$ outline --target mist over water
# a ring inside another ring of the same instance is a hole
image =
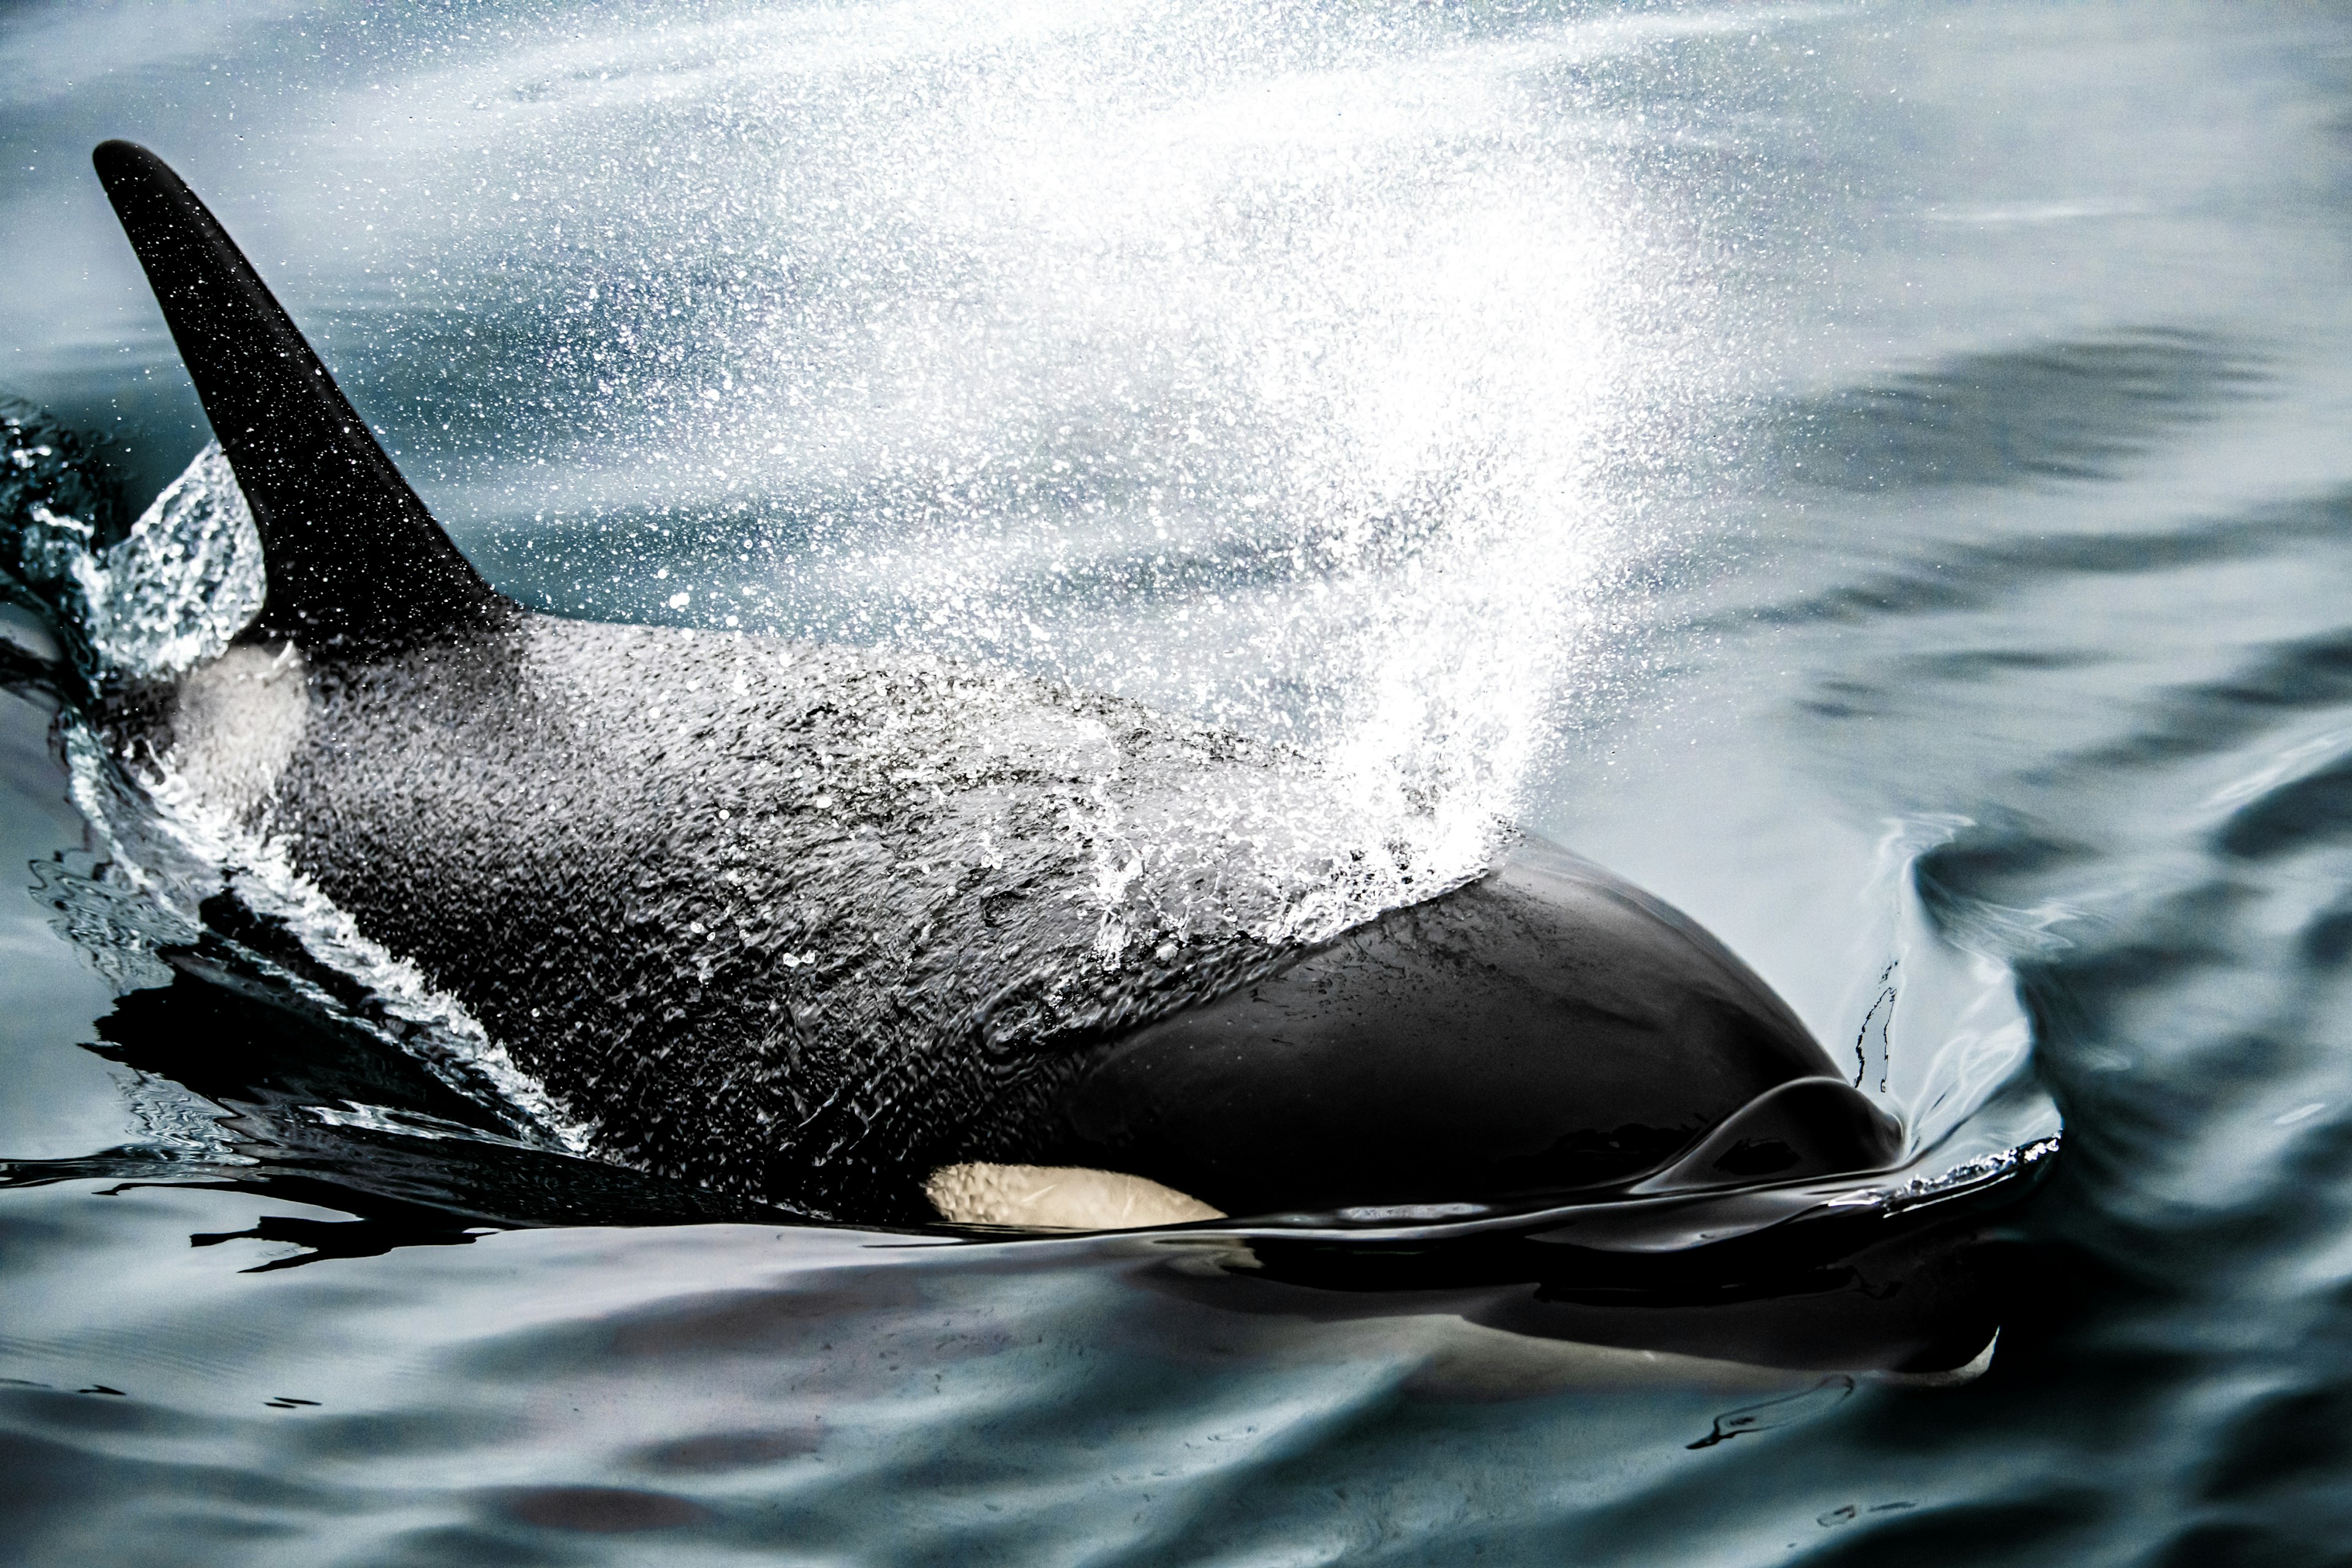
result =
[[[1992,1371],[1958,1391],[1611,1358],[1428,1316],[1334,1325],[1202,1288],[1185,1258],[1129,1240],[972,1247],[823,1229],[569,1155],[504,1093],[432,1054],[442,1035],[299,941],[136,888],[105,834],[130,799],[42,698],[0,693],[1,851],[26,894],[0,916],[0,1466],[25,1480],[0,1531],[27,1560],[288,1561],[1464,1562],[2327,1563],[2342,1555],[2351,1077],[2343,1026],[2352,480],[2346,266],[2352,29],[2293,7],[907,5],[20,8],[0,20],[0,262],[11,282],[0,385],[101,447],[125,524],[196,458],[210,434],[86,160],[106,135],[152,145],[215,206],[452,534],[500,588],[559,614],[845,642],[1028,669],[1295,748],[1315,787],[1256,806],[1308,836],[1396,837],[1431,877],[1468,873],[1512,821],[1567,841],[1686,909],[1758,967],[1864,1085],[1955,1161],[2067,1125],[2056,1178],[2018,1219],[2014,1301]],[[126,658],[184,658],[251,577],[216,484],[80,575],[81,631],[7,611],[16,643],[91,635]],[[198,951],[203,982],[152,959],[173,942]]]
[[[1437,11],[1036,8],[996,13],[888,7],[320,18],[243,37],[256,57],[204,68],[217,105],[173,148],[288,295],[331,294],[304,319],[439,511],[516,588],[554,609],[888,640],[1013,661],[1259,731],[1328,738],[1367,790],[1402,777],[1473,819],[1510,812],[1553,727],[1614,687],[1641,567],[1671,532],[1654,495],[1677,428],[1723,376],[1717,268],[1738,250],[1710,214],[1642,179],[1648,100],[1612,78],[1659,45],[1760,53],[1756,16],[1723,12],[1476,19]]]
[[[460,155],[478,130],[456,107],[494,103],[501,132],[477,184],[511,211],[457,248],[478,306],[530,345],[487,379],[501,401],[499,438],[439,463],[511,569],[551,605],[909,642],[1033,668],[1328,749],[1357,792],[1438,804],[1439,858],[1475,864],[1489,819],[1507,814],[1559,710],[1610,679],[1596,600],[1643,542],[1639,502],[1607,470],[1655,453],[1660,385],[1684,385],[1670,347],[1633,342],[1659,312],[1701,341],[1703,298],[1644,300],[1643,216],[1589,91],[1554,78],[1624,39],[1624,22],[1560,23],[1509,38],[1406,16],[1076,10],[988,19],[896,11],[799,12],[594,29],[429,74],[418,87],[455,124],[436,142]]]

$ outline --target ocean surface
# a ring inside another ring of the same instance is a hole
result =
[[[2051,1175],[2004,1220],[2000,1339],[1982,1376],[1949,1388],[1605,1352],[1510,1335],[1431,1310],[1321,1322],[1150,1236],[990,1240],[811,1225],[566,1152],[521,1090],[436,1078],[366,971],[189,921],[125,859],[73,713],[23,679],[0,693],[0,1559],[28,1563],[1782,1563],[2272,1565],[2352,1563],[2352,14],[2305,5],[16,5],[0,13],[0,392],[94,455],[93,547],[119,537],[206,446],[202,412],[87,160],[107,136],[152,145],[215,207],[452,535],[499,588],[553,613],[931,651],[1113,691],[1301,749],[1364,811],[1452,825],[1441,858],[1504,820],[1576,847],[1721,934],[1932,1147],[2064,1133]],[[151,527],[79,619],[0,610],[14,649],[151,641],[235,596],[236,560]],[[206,941],[204,982],[154,955]]]

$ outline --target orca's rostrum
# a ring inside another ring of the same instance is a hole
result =
[[[496,593],[449,541],[222,228],[161,159],[110,141],[94,157],[259,531],[268,584],[260,616],[228,651],[163,689],[115,693],[107,729],[195,808],[247,837],[462,1007],[608,1159],[837,1218],[901,1226],[949,1220],[1097,1227],[1192,1222],[1297,1292],[1287,1310],[1370,1311],[1401,1294],[1485,1292],[1461,1310],[1528,1331],[1812,1365],[1944,1368],[1969,1360],[1991,1327],[1965,1247],[1985,1194],[2018,1188],[2026,1160],[1941,1185],[1908,1181],[1902,1128],[1854,1088],[1767,984],[1690,921],[1585,860],[1532,843],[1466,885],[1412,889],[1328,931],[1300,916],[1348,867],[1232,822],[1302,787],[1282,753],[1118,700],[936,659],[541,616]]]

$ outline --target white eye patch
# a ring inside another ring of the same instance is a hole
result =
[[[1225,1217],[1219,1211],[1182,1193],[1140,1176],[1087,1168],[968,1163],[941,1167],[927,1180],[924,1190],[943,1218],[952,1223],[1007,1226],[1045,1229],[1105,1230],[1163,1226]]]

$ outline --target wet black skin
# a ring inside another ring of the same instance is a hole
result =
[[[1688,919],[1592,864],[1532,843],[1487,877],[1441,898],[1391,912],[1307,955],[1276,975],[1150,1026],[1104,1050],[1060,1100],[1069,1126],[1066,1162],[1145,1173],[1234,1214],[1463,1202],[1529,1205],[1629,1181],[1665,1166],[1752,1103],[1741,1146],[1721,1171],[1680,1173],[1682,1186],[1795,1177],[1883,1166],[1899,1148],[1896,1128],[1841,1080],[1792,1012],[1750,970]]]
[[[1585,861],[1532,844],[1489,875],[1307,948],[1254,934],[1255,904],[1289,894],[1249,883],[1234,915],[1145,931],[1114,986],[1091,991],[1097,917],[1063,896],[1089,868],[1062,827],[1090,788],[1113,779],[1130,819],[1181,829],[1202,795],[1244,795],[1283,764],[1270,751],[1115,701],[934,662],[558,620],[524,612],[484,584],[408,489],[228,238],[160,159],[111,142],[95,158],[253,510],[268,554],[268,600],[247,641],[301,656],[308,727],[259,818],[360,929],[458,1000],[583,1123],[610,1158],[846,1218],[908,1224],[928,1217],[919,1184],[937,1164],[965,1158],[1094,1165],[1153,1177],[1236,1215],[1405,1204],[1538,1207],[1601,1192],[1697,1192],[1885,1167],[1901,1142],[1762,980],[1685,918]],[[169,732],[169,695],[125,710],[121,732]],[[1168,897],[1226,885],[1198,865],[1165,879]],[[933,771],[921,788],[893,789],[910,760]],[[813,805],[811,767],[841,782]]]

